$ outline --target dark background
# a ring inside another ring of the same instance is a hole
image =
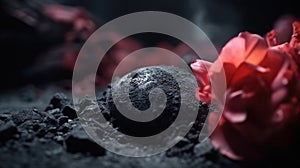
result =
[[[108,21],[128,13],[147,10],[164,11],[176,14],[184,17],[194,22],[202,28],[203,27],[208,32],[212,31],[208,25],[212,25],[223,32],[217,32],[220,36],[214,40],[215,43],[224,44],[228,39],[227,38],[234,36],[241,31],[247,31],[263,35],[271,29],[272,29],[274,23],[281,15],[288,14],[299,16],[300,12],[299,7],[296,0],[287,0],[281,1],[275,0],[183,0],[179,1],[169,0],[155,0],[151,1],[127,0],[104,0],[98,1],[88,0],[84,1],[76,0],[66,0],[62,3],[73,5],[84,6],[97,16],[101,17],[104,21]],[[216,36],[216,34],[211,33],[211,36]]]
[[[276,20],[281,16],[286,14],[290,14],[296,17],[300,15],[300,9],[295,0],[274,1],[268,0],[264,1],[260,0],[188,0],[175,1],[173,0],[149,0],[145,1],[135,0],[103,0],[99,1],[91,0],[56,0],[57,3],[70,6],[83,7],[93,14],[94,19],[97,20],[97,26],[100,26],[106,22],[123,15],[134,12],[150,10],[170,12],[179,15],[192,21],[205,31],[214,44],[220,48],[230,39],[242,31],[248,31],[252,33],[256,33],[263,36],[267,32],[272,29]],[[33,77],[36,74],[27,73],[25,76],[24,73],[28,68],[44,62],[37,61],[39,57],[52,47],[63,43],[62,34],[57,33],[51,34],[39,34],[33,29],[8,16],[4,12],[7,6],[1,4],[0,13],[1,24],[0,29],[1,62],[0,60],[1,89],[5,90],[25,85],[29,83],[37,83],[48,80],[45,77],[41,79]],[[47,74],[49,81],[57,79],[52,76],[62,78],[70,78],[71,72],[65,72],[61,69],[57,68]],[[158,42],[169,39],[156,36],[147,35],[138,39],[143,43],[150,45],[154,45]],[[53,29],[59,29],[59,25],[55,25]],[[8,34],[6,38],[1,38],[4,34]]]

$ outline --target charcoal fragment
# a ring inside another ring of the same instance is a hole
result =
[[[9,114],[0,114],[0,120],[5,121],[11,119],[11,115]]]
[[[47,131],[48,128],[46,124],[45,123],[41,123],[40,125],[39,123],[39,130],[37,132],[36,136],[40,138],[44,136],[46,134],[48,130]]]
[[[76,112],[73,108],[69,106],[65,106],[62,111],[63,115],[69,117],[70,119],[74,119],[78,117],[77,116]]]
[[[35,131],[35,132],[39,130],[40,129],[40,125],[37,123],[33,124],[32,127],[33,131]]]
[[[56,93],[54,97],[50,100],[50,105],[46,108],[45,112],[46,111],[56,108],[61,108],[67,105],[68,103],[69,105],[69,100],[67,98],[65,94],[61,93]]]
[[[71,131],[70,136],[66,139],[66,143],[67,151],[71,153],[78,153],[89,154],[95,156],[101,156],[105,155],[105,149],[104,149],[99,145],[96,143],[91,139],[89,137],[86,133],[84,129],[81,127],[77,126]]]
[[[59,130],[57,131],[64,133],[70,132],[68,131],[71,129],[71,125],[69,123],[65,123],[57,129]]]
[[[32,110],[24,110],[17,112],[12,115],[12,120],[13,120],[15,124],[19,125],[23,123],[28,120],[40,120],[41,118],[41,116],[37,113]]]
[[[18,128],[17,126],[18,130],[22,131],[26,131],[25,130],[29,132],[33,132],[33,122],[29,120],[26,121],[18,126]]]
[[[50,114],[46,114],[46,117],[44,117],[44,122],[45,122],[52,125],[57,125],[58,123],[57,119],[52,115]]]
[[[10,121],[6,122],[7,123],[1,125],[0,128],[0,143],[3,143],[10,139],[14,137],[15,134],[17,134],[17,128],[14,122],[13,121]]]
[[[68,122],[68,117],[66,116],[62,116],[58,118],[59,125],[63,125],[64,123]]]
[[[45,111],[48,111],[54,109],[54,106],[51,104],[49,104],[45,109]]]
[[[55,108],[46,112],[52,115],[56,118],[58,118],[62,116],[61,110],[59,108]]]
[[[50,127],[48,130],[48,132],[52,133],[56,133],[57,131],[56,127]]]

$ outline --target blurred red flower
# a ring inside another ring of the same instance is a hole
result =
[[[233,159],[256,159],[273,150],[280,148],[285,148],[290,142],[294,129],[295,125],[300,124],[299,120],[300,106],[300,70],[299,66],[300,62],[300,22],[293,22],[293,34],[290,42],[279,44],[276,34],[274,30],[268,33],[265,39],[257,35],[246,32],[241,33],[236,37],[229,41],[222,50],[218,59],[222,64],[225,72],[227,88],[225,106],[220,121],[210,137],[213,145],[220,150],[220,152]],[[196,60],[191,66],[199,83],[199,87],[197,95],[200,101],[209,103],[213,98],[210,89],[210,82],[209,78],[218,73],[220,67],[216,66],[215,63],[210,64],[200,60]],[[210,122],[214,122],[216,113],[210,113],[208,117]],[[207,70],[204,65],[208,65]]]

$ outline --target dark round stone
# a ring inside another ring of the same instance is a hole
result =
[[[131,102],[125,102],[134,105],[132,106],[142,112],[141,114],[146,112],[145,110],[149,109],[151,104],[149,97],[151,91],[156,88],[161,89],[165,94],[167,101],[164,109],[162,113],[151,121],[145,122],[136,121],[126,117],[118,110],[112,97],[112,90],[107,88],[107,105],[109,113],[104,115],[108,121],[112,123],[113,127],[117,128],[121,132],[128,135],[139,137],[143,137],[155,135],[167,129],[176,119],[182,103],[188,104],[191,103],[190,106],[185,104],[185,107],[196,107],[192,102],[181,102],[181,90],[177,80],[188,81],[184,83],[188,86],[181,86],[181,87],[194,88],[193,82],[194,78],[189,72],[179,68],[168,66],[154,66],[152,67],[147,67],[136,70],[124,76],[116,82],[112,83],[115,93],[120,93],[115,95],[114,100],[119,101],[125,100],[121,93],[127,92],[125,90],[129,93],[129,98]],[[156,108],[155,106],[160,104],[156,102],[152,103],[154,104],[153,111],[146,111],[149,112],[154,112]],[[193,99],[196,97],[190,97]],[[196,105],[198,108],[199,104]],[[185,111],[188,113],[189,110]]]

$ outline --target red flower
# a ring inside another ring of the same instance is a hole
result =
[[[191,65],[191,67],[198,81],[200,87],[197,89],[196,93],[196,97],[203,102],[209,103],[211,100],[211,94],[210,89],[211,91],[211,86],[209,77],[207,69],[211,66],[211,63],[201,60],[195,60]]]
[[[293,127],[300,122],[300,77],[299,73],[300,55],[300,23],[296,22],[293,25],[294,29],[294,33],[290,42],[279,45],[275,31],[272,31],[267,34],[266,40],[257,35],[246,32],[241,33],[236,37],[229,41],[222,50],[218,59],[221,61],[225,72],[227,85],[225,107],[220,120],[216,128],[210,137],[213,145],[222,153],[233,159],[257,159],[275,148],[286,147],[289,143],[293,134]],[[198,97],[200,101],[208,102],[214,98],[206,88],[210,88],[209,76],[211,77],[218,73],[220,68],[215,62],[210,67],[208,71],[203,69],[204,61],[198,60],[191,65],[199,84],[199,90]],[[213,122],[216,118],[214,113],[209,113],[209,121]]]

